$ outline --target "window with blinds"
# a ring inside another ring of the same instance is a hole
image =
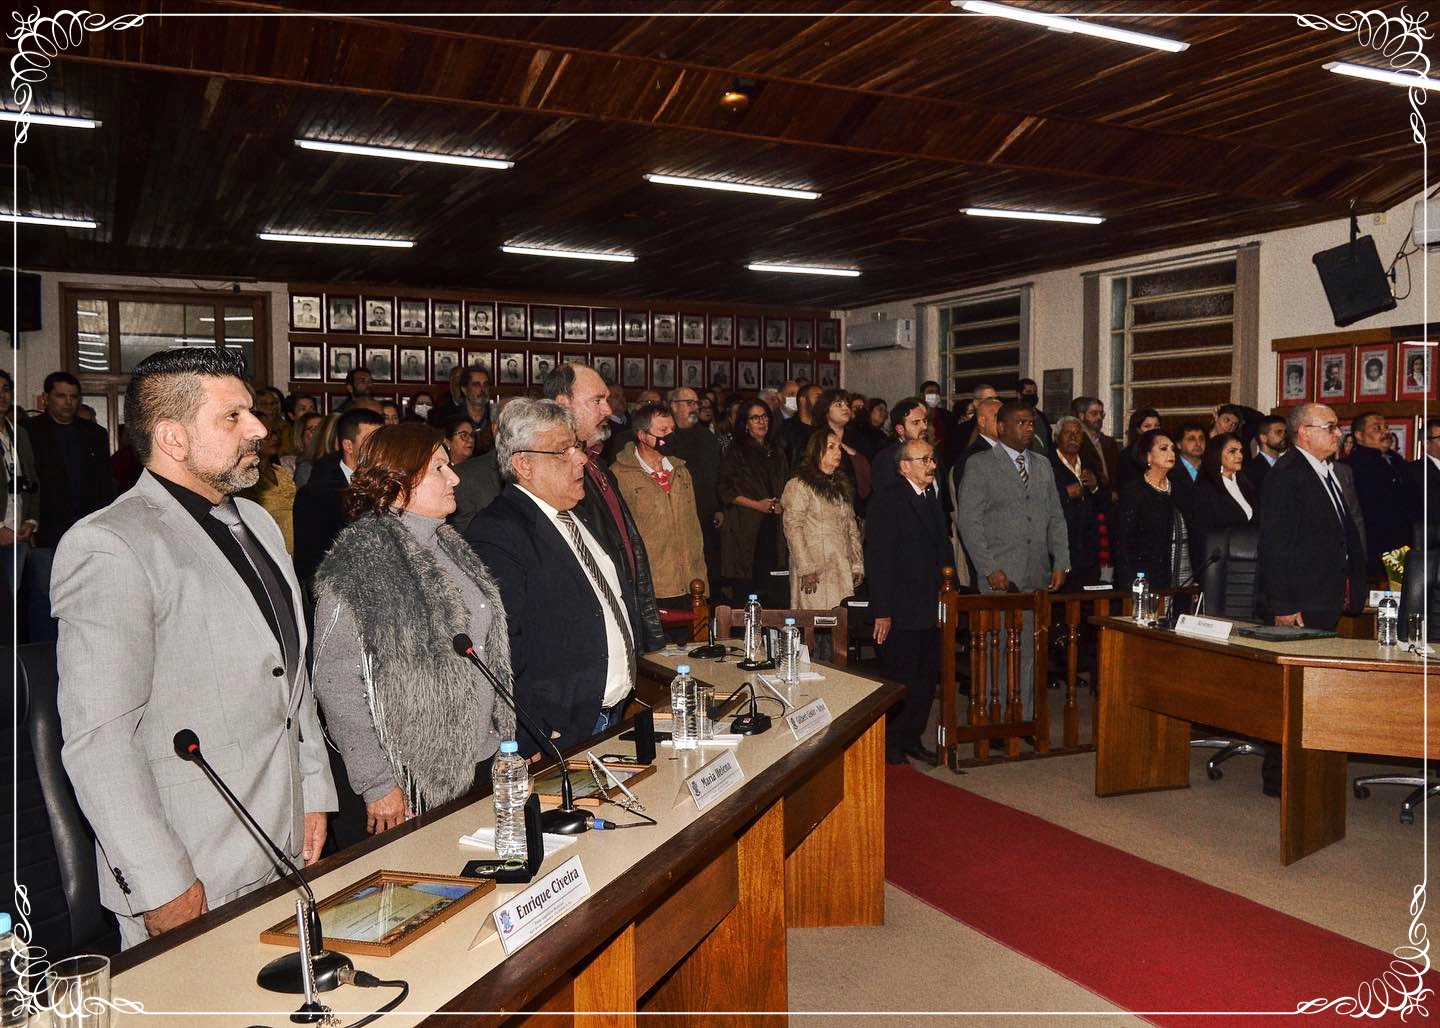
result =
[[[1110,326],[1112,365],[1112,408],[1121,427],[1133,410],[1150,406],[1159,410],[1167,424],[1206,412],[1231,400],[1236,340],[1236,259],[1230,259],[1143,272],[1112,279]]]
[[[977,384],[987,383],[994,386],[1001,395],[1012,396],[1018,391],[1022,345],[1025,328],[1024,297],[1020,289],[1013,292],[957,303],[940,310],[941,337],[945,342],[941,357],[941,381],[946,392],[945,403],[950,406],[958,399],[968,398]]]

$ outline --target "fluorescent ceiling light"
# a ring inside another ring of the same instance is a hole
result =
[[[253,316],[249,315],[241,316],[224,316],[223,320],[226,322],[240,322],[253,321]],[[210,316],[201,316],[198,320],[203,323],[214,323],[216,319]]]
[[[23,116],[21,112],[5,109],[0,109],[0,121],[19,122],[26,120],[35,125],[47,125],[61,127],[84,128],[90,129],[100,126],[102,122],[87,118],[53,115],[44,115],[32,113]]]
[[[748,270],[756,271],[855,278],[860,276],[860,271],[856,269],[821,267],[765,263],[752,263],[747,265]]]
[[[1432,90],[1440,89],[1440,80],[1411,72],[1384,69],[1345,62],[1328,62],[1321,66],[1325,69],[1340,74],[1405,87],[1419,87]]]
[[[0,221],[36,225],[91,229],[95,229],[97,225],[96,221],[85,219],[75,219],[11,214],[13,213],[0,213]]]
[[[412,248],[415,243],[410,240],[387,239],[341,236],[326,236],[302,234],[269,232],[261,232],[256,234],[261,240],[287,242],[401,248]]]
[[[815,200],[822,195],[818,192],[805,190],[754,185],[734,182],[657,174],[645,174],[644,178],[652,183],[702,188],[723,191],[739,192],[798,199]]]
[[[1177,53],[1188,49],[1188,43],[1142,33],[1095,24],[1076,17],[1051,15],[979,0],[951,0],[952,5],[971,13],[1000,17],[1036,25],[1058,32],[1081,34]]]
[[[512,168],[514,162],[494,159],[473,157],[444,153],[328,142],[305,139],[295,139],[296,145],[304,149],[354,155],[501,170]]]
[[[1104,218],[1093,216],[1043,212],[984,208],[973,207],[962,209],[965,214],[972,216],[1010,219],[1097,225],[1104,222]]]
[[[512,254],[627,263],[633,263],[636,259],[632,253],[613,253],[508,245],[500,247],[503,252]]]

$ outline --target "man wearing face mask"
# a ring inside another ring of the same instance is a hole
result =
[[[657,605],[668,609],[688,609],[690,582],[695,579],[707,581],[703,538],[698,517],[693,480],[685,461],[670,451],[670,439],[676,428],[670,409],[659,403],[645,404],[632,415],[633,440],[622,449],[611,468],[620,492],[628,505],[649,556]]]
[[[937,481],[945,481],[949,470],[962,450],[959,428],[954,415],[943,406],[941,388],[937,382],[930,380],[921,384],[920,395],[929,413],[930,430],[935,451]]]
[[[823,390],[817,385],[810,385],[799,390],[795,396],[786,399],[786,403],[797,402],[797,408],[793,417],[785,421],[781,429],[781,438],[792,465],[797,463],[804,450],[820,419],[816,417],[815,404]]]

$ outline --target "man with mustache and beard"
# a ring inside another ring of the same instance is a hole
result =
[[[60,544],[54,565],[53,611],[59,622],[58,703],[64,736],[63,761],[96,839],[101,901],[118,916],[124,947],[161,934],[276,878],[272,858],[195,764],[177,758],[172,740],[179,729],[194,729],[220,774],[244,801],[264,831],[298,863],[319,860],[336,796],[305,665],[306,633],[300,590],[276,524],[261,506],[233,495],[256,483],[264,425],[253,415],[241,359],[222,350],[186,348],[152,354],[137,366],[126,392],[126,412],[132,443],[146,469],[133,489],[72,527]]]

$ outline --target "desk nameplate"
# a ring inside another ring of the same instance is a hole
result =
[[[579,855],[572,857],[493,912],[492,917],[506,956],[512,955],[575,907],[591,892]]]
[[[732,788],[744,780],[744,774],[735,751],[727,751],[706,764],[686,779],[686,788],[699,811],[705,811]]]

